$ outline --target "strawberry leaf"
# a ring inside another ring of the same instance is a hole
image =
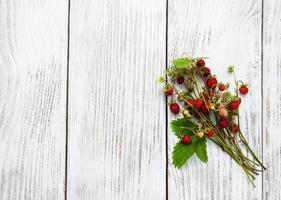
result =
[[[193,131],[194,130],[197,128],[197,125],[193,122],[184,118],[180,118],[182,119],[177,119],[172,121],[171,124],[171,128],[172,130],[179,139],[181,139],[184,134],[192,135],[194,134]]]
[[[192,60],[188,58],[184,57],[186,58],[179,58],[172,61],[172,65],[176,68],[184,68],[190,66],[192,64]]]
[[[195,147],[195,151],[197,156],[202,162],[206,163],[208,160],[207,152],[206,147],[206,137],[203,137],[203,138],[197,141]]]
[[[195,147],[194,143],[188,145],[180,142],[178,142],[174,147],[172,154],[173,164],[176,168],[181,168],[194,153],[195,151]]]

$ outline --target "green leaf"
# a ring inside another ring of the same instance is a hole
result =
[[[184,118],[180,118],[182,119],[177,119],[172,121],[171,124],[171,128],[173,132],[174,132],[177,137],[181,139],[184,134],[186,134],[193,135],[193,130],[197,128],[197,125],[193,122]]]
[[[194,144],[199,140],[201,139],[199,138],[195,135],[194,134],[190,136],[192,141],[193,144],[194,142]]]
[[[208,160],[207,152],[206,147],[206,137],[203,137],[203,138],[197,141],[196,144],[195,149],[197,157],[203,162],[206,163]]]
[[[183,166],[187,161],[193,155],[195,151],[195,147],[194,143],[188,145],[180,142],[178,142],[174,147],[172,155],[173,163],[173,165],[177,168],[179,168]]]
[[[191,65],[192,64],[192,60],[188,58],[180,58],[173,60],[172,63],[174,67],[179,68],[184,68]]]

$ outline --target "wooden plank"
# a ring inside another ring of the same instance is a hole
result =
[[[185,51],[190,56],[204,56],[211,57],[207,64],[220,80],[227,81],[233,81],[233,79],[227,72],[227,66],[231,64],[236,66],[238,77],[248,82],[251,88],[251,92],[247,97],[243,98],[241,114],[243,118],[242,128],[247,136],[250,144],[260,157],[262,152],[261,121],[261,32],[261,0],[253,0],[249,1],[237,0],[226,1],[216,0],[212,1],[196,0],[170,0],[169,3],[168,44],[169,60],[179,56]],[[209,160],[208,164],[202,164],[199,160],[194,158],[181,170],[174,169],[171,163],[171,156],[169,159],[169,199],[177,200],[180,199],[213,199],[217,200],[236,199],[262,199],[261,175],[256,181],[256,189],[252,188],[246,177],[234,161],[232,160],[215,145],[208,141]],[[169,155],[170,155],[176,139],[170,131],[169,136]],[[169,121],[175,117],[170,115]]]
[[[165,0],[121,0],[113,1],[105,0],[101,1],[97,0],[71,0],[70,46],[69,103],[69,134],[68,167],[68,189],[67,194],[69,200],[85,199],[165,199],[165,172],[165,101],[157,81],[158,77],[165,68]]]
[[[46,1],[25,0],[21,1],[0,1],[0,81],[0,195],[0,200],[38,199],[47,200],[64,199],[65,147],[66,76],[67,44],[67,15],[68,1],[44,0]]]
[[[268,169],[264,174],[263,191],[263,196],[265,200],[277,199],[281,199],[281,193],[280,189],[281,185],[280,181],[281,173],[281,167],[280,163],[281,157],[281,140],[279,139],[280,135],[281,124],[280,119],[281,115],[280,108],[281,103],[280,100],[281,96],[280,92],[281,86],[280,84],[281,72],[280,68],[281,64],[281,57],[280,53],[281,49],[281,2],[276,0],[271,1],[269,0],[265,0],[264,3],[263,38],[263,84],[264,104],[263,102],[264,114],[263,126],[264,128],[263,142],[264,146],[264,160]]]

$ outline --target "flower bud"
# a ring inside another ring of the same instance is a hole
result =
[[[229,66],[228,67],[228,71],[229,73],[233,73],[235,71],[235,67],[231,65]]]

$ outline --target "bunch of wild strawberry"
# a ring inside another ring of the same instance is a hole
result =
[[[219,146],[240,165],[252,183],[258,173],[265,168],[261,162],[250,148],[239,126],[239,107],[241,104],[241,99],[240,95],[246,95],[249,91],[248,86],[241,81],[236,80],[233,66],[229,66],[228,71],[234,74],[235,82],[235,89],[233,94],[229,89],[229,83],[223,83],[218,81],[215,75],[212,74],[210,68],[206,67],[203,58],[196,58],[192,59],[183,57],[172,61],[172,67],[166,70],[166,79],[162,77],[160,80],[164,85],[164,92],[169,98],[168,104],[171,112],[177,115],[181,113],[181,118],[172,121],[171,126],[172,130],[179,139],[179,142],[175,145],[173,153],[173,162],[174,166],[179,168],[183,166],[189,158],[196,154],[199,159],[206,163],[208,159],[206,145],[207,138],[214,142]],[[252,158],[249,158],[244,152],[245,150],[251,154]]]

